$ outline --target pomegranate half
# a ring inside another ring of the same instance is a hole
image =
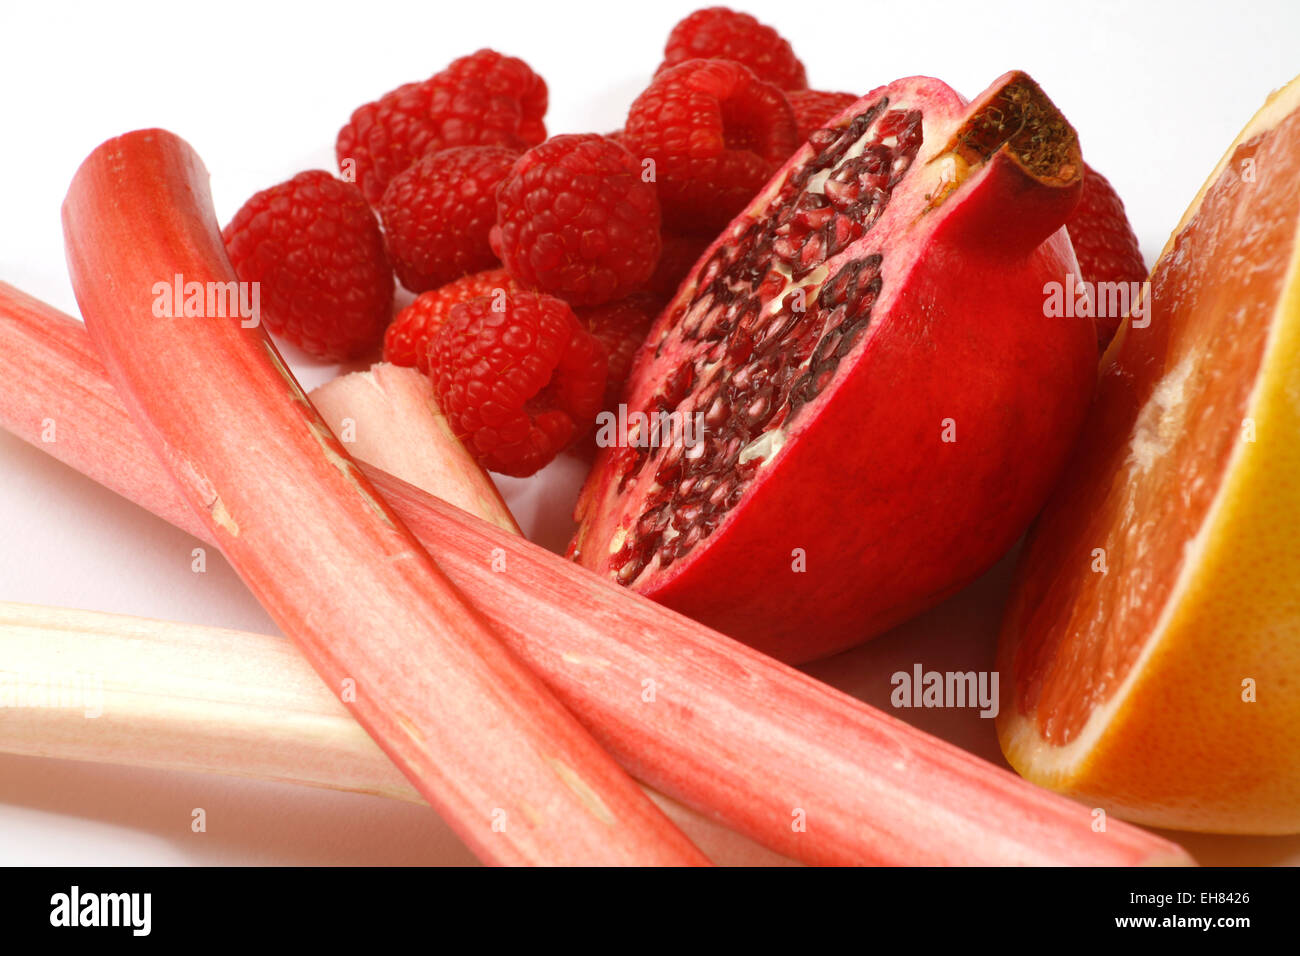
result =
[[[1091,318],[1044,317],[1047,286],[1078,270],[1063,224],[1079,198],[1083,168],[1075,132],[1033,80],[1019,72],[1006,74],[971,104],[937,79],[909,78],[875,90],[816,133],[713,244],[651,330],[627,389],[629,435],[610,428],[579,501],[572,555],[581,564],[786,661],[807,661],[859,643],[948,595],[988,567],[1017,539],[1044,500],[1081,425],[1096,377],[1096,336]]]

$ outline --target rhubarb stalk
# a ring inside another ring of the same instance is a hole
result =
[[[476,600],[510,647],[535,670],[638,779],[790,858],[824,864],[1128,864],[1189,861],[1179,846],[1143,830],[1112,820],[1104,833],[1093,832],[1091,809],[1046,791],[787,667],[379,472],[369,471],[377,487],[427,547],[437,552],[451,581]],[[203,538],[210,538],[170,485],[111,388],[79,322],[0,282],[0,425],[154,513]],[[42,442],[42,422],[57,414],[58,441]],[[795,830],[795,810],[805,811],[806,830]]]
[[[0,686],[8,697],[0,724],[0,753],[239,776],[378,795],[418,803],[418,793],[322,683],[289,641],[281,637],[98,612],[0,602]],[[791,862],[658,793],[648,795],[712,860],[728,865],[787,865]]]
[[[429,378],[414,368],[380,362],[369,369],[340,376],[311,391],[308,396],[313,406],[357,460],[373,465],[457,507],[515,533],[521,532],[494,483],[454,432],[438,406]]]
[[[317,415],[262,328],[215,311],[213,301],[239,281],[226,257],[208,191],[207,171],[189,145],[164,130],[126,133],[96,148],[76,173],[63,207],[65,242],[73,287],[92,339],[140,428],[211,537],[269,613],[407,778],[482,859],[496,863],[698,863],[707,862],[532,674],[502,646],[483,617],[458,592]]]

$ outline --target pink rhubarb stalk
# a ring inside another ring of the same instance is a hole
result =
[[[819,864],[1063,864],[1118,865],[1189,861],[1171,841],[1112,819],[1104,833],[1093,832],[1091,809],[1031,785],[1013,775],[524,541],[379,472],[367,471],[394,509],[440,561],[453,583],[476,600],[511,649],[531,666],[637,778],[787,856]],[[212,537],[183,503],[113,392],[79,322],[0,282],[0,425],[134,502],[204,539]],[[57,442],[41,441],[45,419],[57,420]],[[791,826],[801,809],[808,824],[802,833]],[[654,681],[654,701],[645,700],[646,680]]]
[[[346,452],[304,395],[262,328],[190,311],[189,291],[200,289],[197,312],[209,312],[216,293],[236,285],[212,207],[205,168],[187,144],[164,130],[132,132],[99,146],[76,172],[62,211],[71,280],[89,332],[129,410],[204,528],[269,613],[402,772],[481,858],[493,863],[679,864],[708,862],[530,672],[503,647],[481,614],[466,602]],[[186,292],[185,301],[164,301],[174,282]]]

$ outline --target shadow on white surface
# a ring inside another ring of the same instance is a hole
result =
[[[0,842],[0,865],[386,865],[471,865],[476,859],[433,811],[425,807],[372,796],[321,790],[293,785],[189,773],[0,755],[0,804],[5,805],[5,839]],[[191,831],[194,809],[205,810],[206,832]]]

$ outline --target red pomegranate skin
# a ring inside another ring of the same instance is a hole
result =
[[[1027,89],[1038,89],[1023,73],[1003,76],[970,105],[940,81],[913,77],[874,91],[838,119],[841,123],[886,96],[892,108],[921,110],[924,141],[872,229],[827,263],[830,276],[841,262],[881,253],[881,287],[865,331],[841,360],[828,387],[786,420],[784,443],[762,463],[738,502],[703,540],[664,569],[654,559],[630,585],[634,590],[781,659],[803,663],[863,642],[948,596],[986,570],[1017,540],[1045,500],[1083,421],[1096,378],[1096,334],[1091,319],[1044,317],[1045,287],[1077,269],[1063,224],[1078,199],[1081,167],[1074,133],[1044,97],[1067,143],[1048,172],[1030,173],[1016,143],[1001,145],[972,161],[955,136]],[[653,463],[620,491],[625,450],[602,448],[578,504],[579,530],[570,551],[579,562],[605,576],[616,577],[612,561],[641,512],[637,503],[653,490]],[[652,329],[629,384],[629,409],[644,409],[688,347],[674,339],[675,310],[695,297],[699,266]],[[736,238],[786,181],[784,169],[703,257]],[[805,145],[786,168],[802,166],[814,151]]]

